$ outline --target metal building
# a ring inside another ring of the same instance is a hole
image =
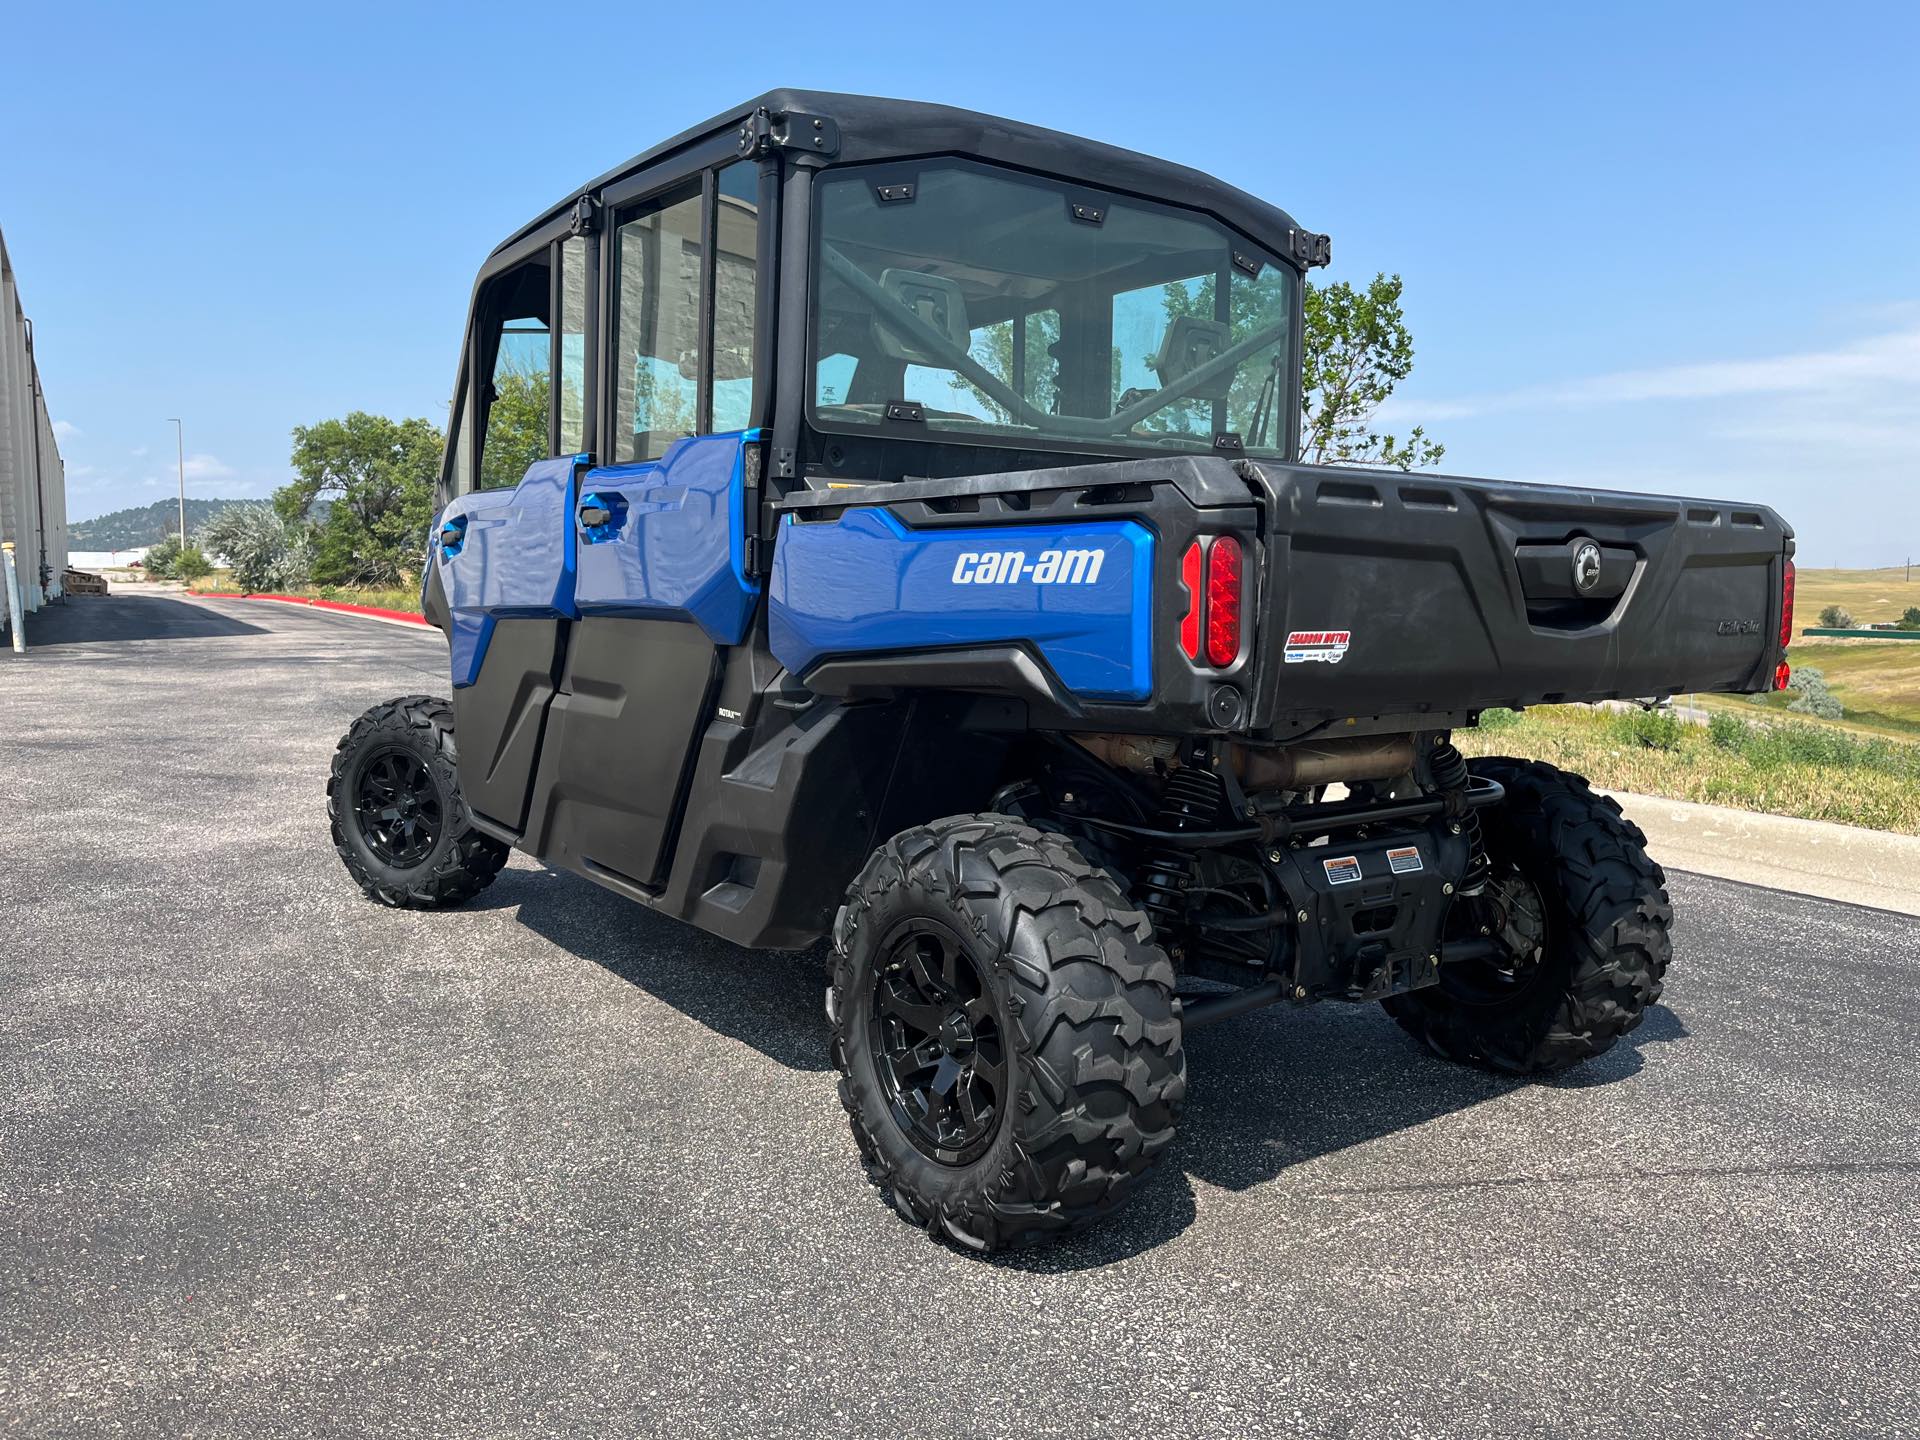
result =
[[[34,355],[32,325],[21,304],[13,264],[0,233],[0,541],[12,541],[25,612],[29,614],[62,593],[62,577],[69,561],[64,466],[59,454]],[[8,622],[5,587],[0,585],[0,622]]]

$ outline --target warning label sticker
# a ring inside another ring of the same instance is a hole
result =
[[[1295,631],[1288,634],[1284,650],[1284,663],[1293,664],[1314,662],[1337,663],[1344,657],[1351,643],[1351,631]]]
[[[1330,884],[1337,885],[1351,883],[1356,883],[1362,879],[1361,868],[1357,856],[1350,855],[1342,857],[1328,858],[1322,861],[1323,867]]]
[[[1416,845],[1389,849],[1386,853],[1392,873],[1397,874],[1422,872],[1424,867],[1420,851]]]

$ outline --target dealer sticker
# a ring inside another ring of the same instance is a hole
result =
[[[1389,849],[1386,853],[1392,874],[1400,874],[1422,872],[1424,868],[1421,853],[1416,845]]]
[[[1284,650],[1284,664],[1319,662],[1337,664],[1346,654],[1351,642],[1351,633],[1346,631],[1293,631],[1288,634]]]
[[[1357,856],[1350,856],[1323,859],[1323,867],[1329,884],[1338,885],[1359,882],[1362,878],[1361,868]]]

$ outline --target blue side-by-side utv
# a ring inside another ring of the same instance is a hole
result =
[[[1551,1072],[1606,1050],[1656,1002],[1669,956],[1670,903],[1638,830],[1579,777],[1521,759],[1465,760],[1450,738],[1490,708],[1784,686],[1793,584],[1791,531],[1762,506],[1299,464],[1304,276],[1328,257],[1328,238],[1202,173],[1069,136],[936,105],[778,90],[679,135],[573,193],[495,249],[475,285],[424,584],[426,614],[450,639],[451,700],[409,696],[368,711],[341,741],[328,790],[336,848],[364,893],[388,905],[454,906],[489,884],[514,848],[747,947],[833,946],[827,1006],[841,1095],[867,1172],[902,1216],[960,1245],[990,1250],[1055,1236],[1114,1211],[1172,1142],[1187,1083],[1183,1032],[1262,1005],[1375,1001],[1442,1056],[1523,1073]]]

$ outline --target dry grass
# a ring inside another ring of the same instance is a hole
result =
[[[1820,724],[1775,722],[1763,715],[1752,721],[1717,711],[1710,727],[1684,724],[1664,714],[1618,714],[1568,706],[1540,707],[1518,715],[1508,711],[1489,711],[1478,730],[1456,733],[1459,748],[1471,755],[1516,755],[1548,761],[1611,788],[1754,811],[1821,820],[1920,835],[1920,746],[1879,737],[1860,738]]]

